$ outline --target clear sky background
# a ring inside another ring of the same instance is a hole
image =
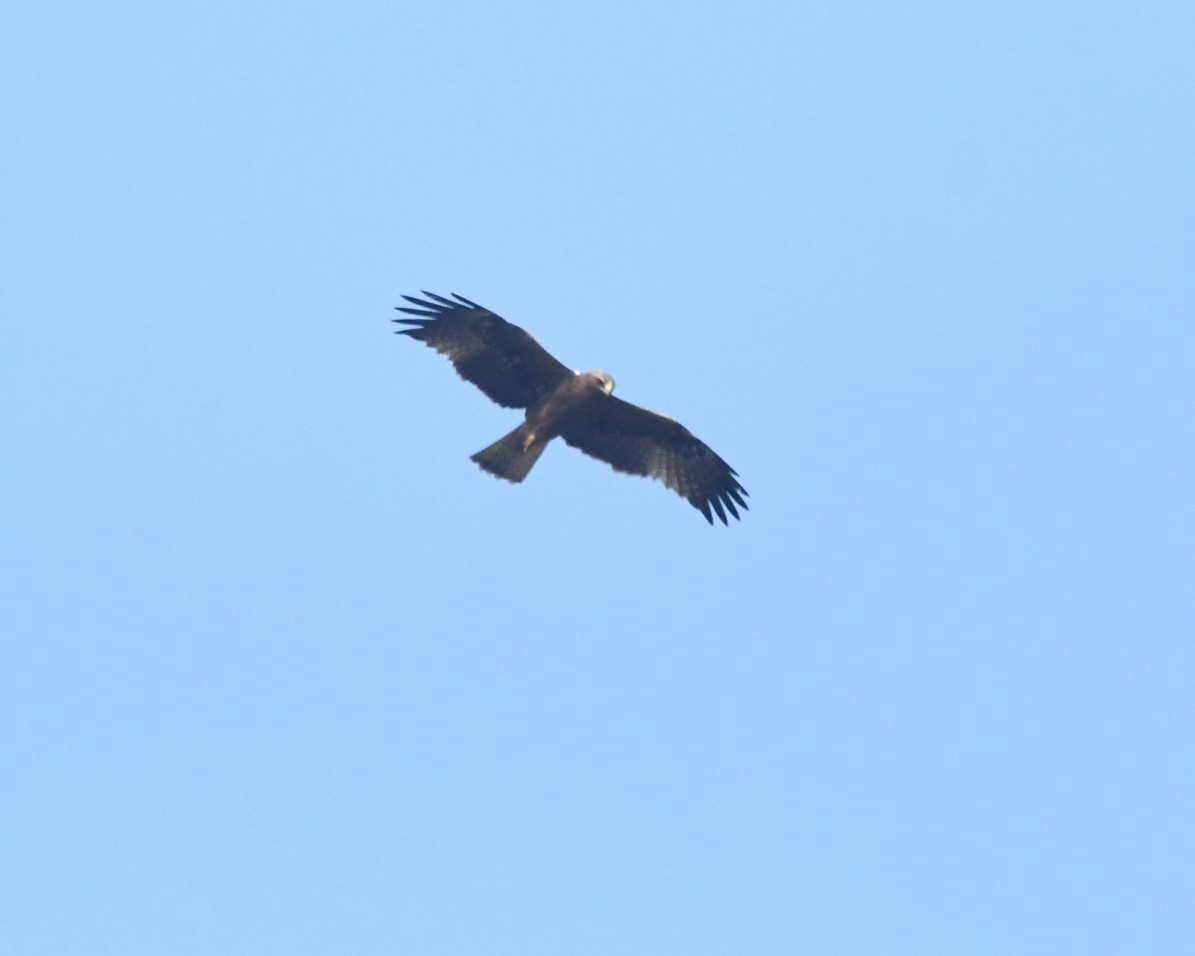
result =
[[[563,953],[1195,953],[1195,467],[1195,11],[1189,3],[481,3],[118,3],[16,3],[0,16],[3,327],[0,372],[2,586],[0,928],[5,952],[26,954]],[[523,486],[495,482],[467,459],[519,421],[454,376],[445,359],[391,332],[392,307],[418,289],[462,293],[523,326],[571,367],[611,370],[622,397],[674,414],[737,468],[752,498],[743,522],[714,527],[664,488],[553,445]]]

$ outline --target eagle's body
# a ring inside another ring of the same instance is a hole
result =
[[[522,329],[459,295],[451,299],[425,292],[426,300],[403,296],[417,308],[399,307],[399,311],[422,318],[394,320],[414,327],[399,330],[448,356],[460,375],[502,406],[527,409],[524,422],[503,438],[472,456],[472,460],[494,475],[517,483],[524,479],[548,443],[556,437],[623,472],[658,478],[697,508],[712,523],[711,509],[726,524],[726,511],[738,519],[736,504],[746,510],[745,492],[729,465],[675,420],[613,397],[614,379],[606,372],[577,373],[555,359]]]
[[[482,468],[499,477],[515,482],[522,482],[551,439],[559,436],[570,421],[585,413],[590,406],[610,394],[614,386],[613,378],[604,372],[575,373],[561,381],[556,388],[530,407],[522,424],[502,439],[471,457]]]

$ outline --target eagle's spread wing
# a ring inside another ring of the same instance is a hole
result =
[[[623,472],[657,478],[692,504],[713,524],[712,510],[726,524],[726,511],[738,519],[737,505],[746,510],[745,491],[736,479],[737,473],[709,447],[675,420],[609,395],[588,405],[585,411],[573,417],[562,430],[562,436],[567,443]]]
[[[492,312],[458,295],[450,299],[424,291],[426,300],[404,295],[404,299],[419,308],[397,307],[398,311],[422,318],[402,318],[393,321],[413,326],[398,331],[428,345],[448,357],[462,378],[478,386],[491,400],[505,407],[527,408],[573,373],[538,344],[528,333]]]

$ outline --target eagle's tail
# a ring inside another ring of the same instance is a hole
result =
[[[504,437],[471,457],[481,468],[500,478],[513,482],[522,482],[547,446],[547,441],[538,437],[525,422]]]

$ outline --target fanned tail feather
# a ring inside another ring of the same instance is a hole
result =
[[[513,482],[523,481],[546,447],[547,442],[537,437],[531,432],[525,422],[501,439],[470,457],[478,466],[497,477]]]

